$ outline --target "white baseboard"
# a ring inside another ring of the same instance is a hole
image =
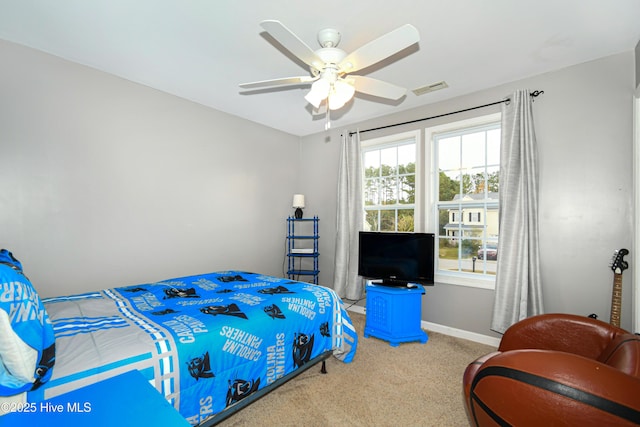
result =
[[[459,338],[492,346],[497,348],[500,343],[500,338],[493,337],[481,334],[434,323],[423,321],[421,323],[422,328],[428,330]]]
[[[352,311],[357,313],[365,315],[366,314],[366,310],[365,307],[355,305],[347,308],[348,311]]]
[[[481,334],[434,323],[431,322],[421,321],[421,326],[423,329],[455,337],[492,346],[497,348],[500,342],[500,338],[493,337]],[[365,307],[355,305],[348,308],[347,310],[366,315],[366,311]]]

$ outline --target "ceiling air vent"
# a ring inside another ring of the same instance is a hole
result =
[[[436,83],[417,88],[412,90],[413,93],[417,96],[427,93],[443,89],[448,87],[447,83],[445,81],[441,81],[441,82]]]

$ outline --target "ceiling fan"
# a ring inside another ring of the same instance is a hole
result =
[[[340,108],[351,99],[356,91],[385,99],[397,100],[406,94],[406,89],[377,79],[351,74],[371,66],[418,42],[419,34],[416,28],[408,24],[400,27],[362,46],[350,54],[336,47],[341,39],[340,32],[334,29],[323,29],[318,34],[318,41],[322,47],[314,51],[278,20],[265,20],[260,24],[276,41],[309,66],[310,76],[291,77],[240,84],[242,89],[251,89],[311,84],[311,91],[304,97],[317,110],[325,100],[327,110],[335,110]]]

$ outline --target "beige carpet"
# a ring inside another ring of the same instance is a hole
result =
[[[320,374],[320,366],[315,366],[222,422],[218,426],[394,426],[469,426],[463,405],[461,381],[464,368],[475,358],[494,350],[493,347],[428,331],[429,340],[426,344],[414,343],[404,343],[397,347],[391,347],[388,342],[363,336],[365,316],[357,313],[349,313],[360,336],[356,356],[350,364],[345,364],[332,357],[327,360],[328,375]]]

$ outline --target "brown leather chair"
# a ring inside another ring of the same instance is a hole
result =
[[[471,426],[623,426],[640,425],[640,337],[596,319],[569,314],[545,314],[524,319],[508,329],[503,336],[498,350],[476,360],[466,368],[463,379],[465,404]]]

